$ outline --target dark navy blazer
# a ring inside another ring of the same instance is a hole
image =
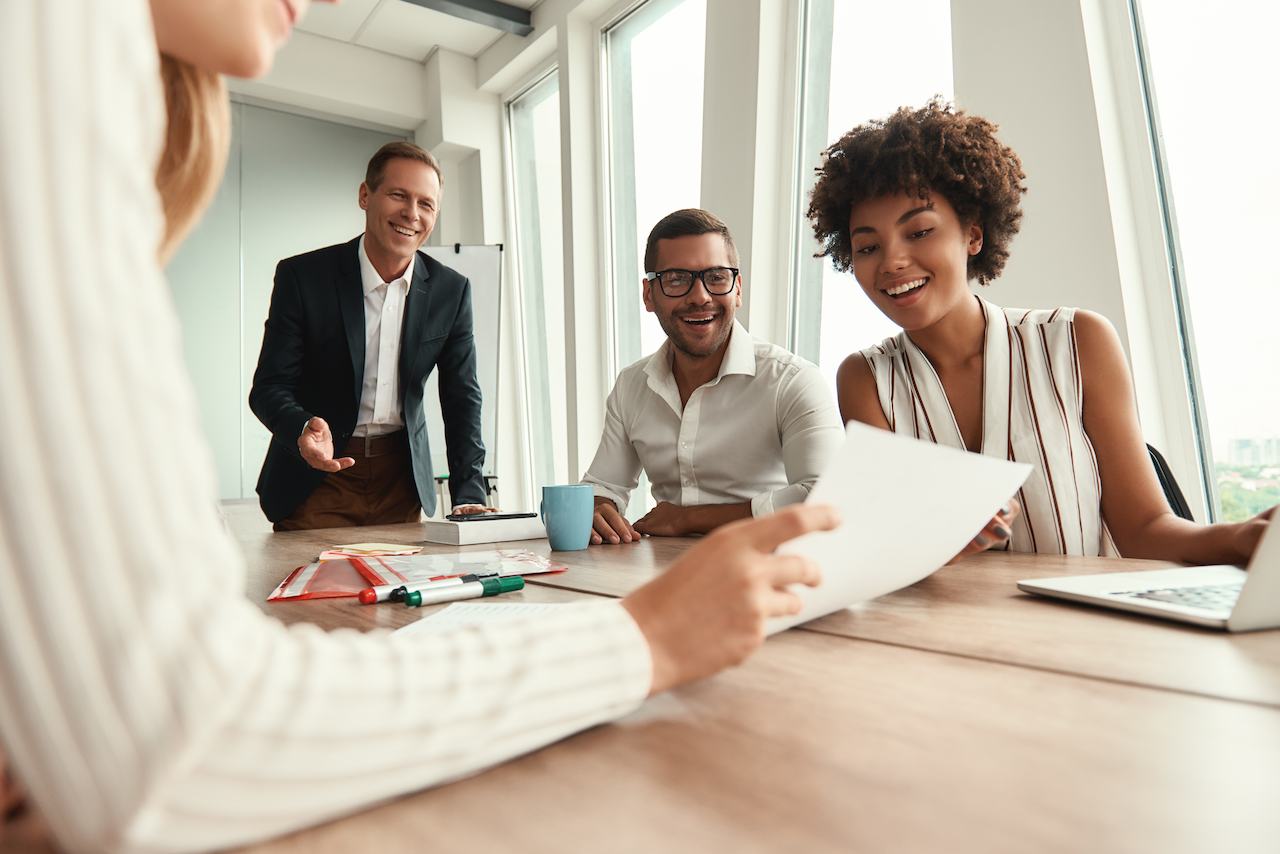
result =
[[[273,434],[256,488],[264,514],[273,522],[289,516],[327,475],[306,465],[296,443],[308,419],[317,414],[329,424],[334,439],[335,457],[341,456],[356,424],[363,381],[365,353],[364,295],[358,260],[359,238],[279,261],[259,359],[249,397],[250,409]],[[485,454],[481,436],[481,392],[477,378],[469,279],[418,251],[404,312],[399,367],[402,410],[411,450],[414,482],[427,515],[435,512],[436,500],[423,395],[426,381],[433,367],[439,370],[439,394],[449,469],[449,488],[453,504],[486,503],[483,470]]]

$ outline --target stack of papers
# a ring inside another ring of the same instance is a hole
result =
[[[339,545],[326,550],[319,555],[319,560],[324,560],[349,557],[392,556],[414,555],[421,551],[421,546],[402,545],[385,543],[357,543],[355,544]]]
[[[482,517],[463,522],[458,522],[445,519],[430,519],[422,522],[424,539],[429,542],[450,545],[463,545],[506,542],[537,539],[545,539],[547,535],[542,521],[536,517],[497,519]]]

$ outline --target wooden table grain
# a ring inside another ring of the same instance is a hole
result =
[[[1231,635],[1037,599],[1015,590],[1018,578],[1154,567],[1165,564],[993,553],[962,561],[903,591],[824,618],[770,640],[745,666],[649,702],[635,714],[474,778],[256,849],[269,852],[348,845],[372,831],[394,848],[435,827],[465,826],[461,839],[481,850],[544,851],[583,851],[826,850],[1189,851],[1220,847],[1225,839],[1233,850],[1268,850],[1280,828],[1266,796],[1280,784],[1280,699],[1280,632]],[[515,544],[569,564],[567,573],[530,578],[530,589],[620,597],[656,576],[696,540],[647,539],[639,543],[552,554],[545,540]],[[335,543],[368,540],[419,542],[420,528],[412,525],[267,536],[233,521],[263,597],[290,566]],[[484,802],[503,802],[504,822],[486,824]],[[427,546],[443,553],[494,548]],[[350,608],[334,624],[350,625]]]
[[[562,852],[1011,852],[1272,852],[1280,830],[1273,794],[1280,789],[1280,711],[795,630],[773,639],[743,666],[652,700],[627,718],[577,735],[471,778],[248,849],[259,854],[329,851]]]
[[[1280,708],[1280,630],[1234,634],[1032,596],[1016,590],[1016,581],[1024,578],[1169,567],[1165,562],[1038,555],[994,552],[969,557],[905,589],[803,625],[804,630],[964,657]],[[645,538],[640,543],[593,546],[581,552],[551,552],[546,540],[504,544],[529,549],[569,564],[568,572],[528,578],[532,585],[620,598],[650,580],[697,541],[690,538]],[[369,540],[421,543],[421,526],[408,525],[271,535],[255,531],[254,507],[228,517],[252,564],[270,565],[287,553],[306,559],[330,543]],[[435,550],[459,551],[495,548],[491,546],[427,547]],[[261,579],[267,594],[281,579],[272,575]]]
[[[934,852],[1271,852],[1280,836],[1280,761],[1277,632],[1232,636],[1037,601],[1012,589],[1016,578],[1110,568],[1096,561],[990,554],[950,567],[909,589],[774,637],[744,665],[646,702],[637,712],[463,780],[247,849],[262,854],[363,851],[522,852]],[[422,529],[414,525],[270,535],[250,513],[231,510],[228,520],[247,557],[249,597],[282,621],[367,629],[402,625],[428,611],[339,600],[268,604],[264,598],[290,570],[331,544],[360,541],[418,542]],[[688,549],[688,541],[648,540],[638,544],[554,555],[572,566],[568,573],[539,579],[518,595],[529,602],[625,595]],[[48,850],[47,838],[9,835],[0,850]]]

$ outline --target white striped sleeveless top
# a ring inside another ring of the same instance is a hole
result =
[[[1083,427],[1082,386],[1073,325],[1075,309],[1033,310],[1000,308],[979,298],[986,317],[984,352],[982,454],[1032,464],[1033,470],[1017,497],[1023,508],[1013,527],[1010,547],[1013,551],[1094,556],[1118,556],[1118,552],[1101,516],[1101,485],[1095,454]],[[881,407],[893,431],[964,450],[964,442],[942,384],[927,356],[903,332],[861,352],[874,375]]]

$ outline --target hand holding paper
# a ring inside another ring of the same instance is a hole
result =
[[[1030,466],[952,449],[852,422],[846,428],[846,439],[809,497],[810,502],[833,505],[841,513],[842,525],[834,531],[812,533],[785,545],[778,551],[810,556],[822,568],[822,583],[816,588],[792,587],[805,604],[799,615],[770,620],[770,634],[921,581],[960,552],[1018,489],[1031,471]]]

